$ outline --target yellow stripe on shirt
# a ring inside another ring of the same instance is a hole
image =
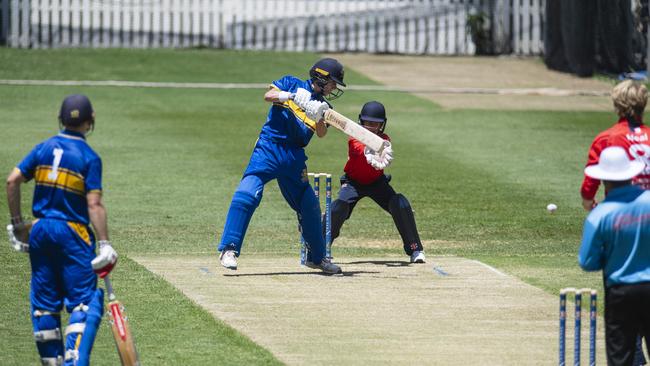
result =
[[[85,187],[84,178],[78,173],[62,168],[58,168],[55,173],[50,166],[41,165],[37,167],[34,175],[36,184],[46,186],[57,188],[81,195],[85,195]]]
[[[91,245],[90,237],[87,226],[83,224],[75,222],[68,221],[67,223],[69,227],[73,229],[77,234],[86,244]]]
[[[305,125],[313,131],[315,131],[316,127],[316,122],[306,116],[306,113],[292,100],[288,100],[285,102],[277,102],[273,104],[288,109],[296,116],[296,117],[305,123]],[[269,85],[269,89],[274,89],[280,91],[282,91],[276,86],[272,84]]]

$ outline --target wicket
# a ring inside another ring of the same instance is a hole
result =
[[[575,314],[574,337],[574,365],[580,366],[581,323],[582,301],[582,293],[590,293],[590,310],[589,363],[590,366],[595,366],[596,360],[596,332],[597,310],[597,291],[593,289],[587,288],[578,289],[574,288],[562,288],[560,292],[559,325],[559,366],[565,366],[566,321],[567,316],[566,307],[567,293],[575,293]]]
[[[326,181],[325,198],[325,233],[326,257],[331,258],[331,213],[332,191],[332,178],[331,174],[325,173],[308,173],[308,177],[313,177],[313,187],[316,198],[320,204],[320,178],[324,176]],[[301,244],[300,261],[301,265],[305,265],[307,258],[307,249],[305,241],[301,233]]]

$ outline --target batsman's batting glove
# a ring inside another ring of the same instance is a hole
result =
[[[29,247],[28,240],[29,234],[28,229],[24,223],[19,223],[17,224],[11,224],[7,225],[7,231],[10,242],[14,250],[25,253],[29,252]]]
[[[323,116],[324,112],[329,109],[329,105],[327,103],[314,100],[308,102],[306,108],[304,109],[306,114],[308,118],[315,121],[319,121]]]
[[[285,102],[290,99],[291,99],[291,93],[284,91],[280,91],[278,95],[278,100],[281,102]]]
[[[307,104],[310,102],[311,98],[311,92],[303,88],[300,88],[296,90],[296,92],[293,97],[293,100],[301,109],[306,110]]]
[[[99,254],[91,262],[92,267],[94,272],[99,275],[100,278],[104,278],[105,276],[109,274],[116,264],[118,256],[116,252],[111,245],[109,241],[105,240],[101,240],[98,242],[99,246]]]

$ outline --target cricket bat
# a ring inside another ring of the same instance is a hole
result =
[[[381,153],[385,147],[390,146],[390,142],[383,139],[377,135],[371,132],[356,122],[333,110],[334,109],[329,109],[324,112],[323,120],[328,124],[338,129],[347,135],[359,141],[377,153]]]
[[[108,274],[104,279],[109,301],[107,311],[112,331],[122,366],[140,366],[138,354],[135,346],[134,339],[131,333],[127,317],[125,315],[125,310],[123,305],[115,296]]]

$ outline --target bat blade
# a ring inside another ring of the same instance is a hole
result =
[[[354,121],[331,109],[329,109],[324,112],[323,120],[328,124],[338,129],[347,135],[359,141],[371,149],[378,153],[380,153],[384,148],[390,144],[389,142],[384,140],[380,137],[373,133]]]
[[[129,324],[125,309],[122,303],[116,299],[108,276],[104,278],[109,296],[108,311],[109,320],[118,353],[123,366],[140,366],[139,357],[136,349],[133,335],[131,333]]]

